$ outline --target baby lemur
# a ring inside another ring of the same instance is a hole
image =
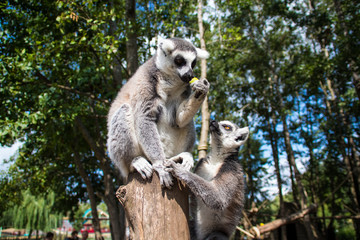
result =
[[[108,116],[108,151],[111,159],[119,169],[126,182],[129,172],[138,171],[144,179],[151,178],[154,169],[159,175],[161,185],[171,188],[173,180],[171,174],[165,171],[164,161],[179,154],[183,160],[182,165],[189,170],[193,165],[193,159],[191,153],[195,139],[195,131],[193,118],[204,100],[210,85],[206,79],[191,81],[194,76],[193,70],[196,65],[197,60],[207,58],[209,55],[207,51],[197,48],[191,43],[182,39],[173,38],[159,40],[158,48],[155,55],[143,64],[121,89],[111,106]]]
[[[248,127],[240,128],[232,122],[226,121],[217,122],[213,121],[210,123],[211,143],[211,152],[204,158],[200,160],[195,169],[194,173],[188,171],[179,164],[179,157],[175,157],[167,160],[167,171],[171,172],[173,176],[185,183],[189,188],[193,194],[192,199],[192,206],[191,213],[195,221],[196,240],[225,239],[229,239],[240,219],[244,201],[244,178],[242,168],[238,160],[239,147],[244,144],[248,137],[249,133]]]

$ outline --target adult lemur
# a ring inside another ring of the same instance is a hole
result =
[[[184,168],[189,170],[193,165],[193,160],[191,153],[195,138],[195,132],[193,118],[201,105],[209,89],[209,82],[205,79],[189,84],[194,76],[193,71],[197,59],[203,59],[209,56],[208,52],[194,47],[190,42],[176,38],[160,40],[155,55],[143,64],[121,89],[111,106],[108,116],[108,148],[111,160],[119,167],[122,176],[126,179],[130,171],[138,171],[144,179],[151,178],[153,170],[158,172],[161,185],[171,188],[173,180],[171,174],[165,171],[164,160],[179,154],[183,160],[182,164]]]
[[[210,123],[211,141],[211,152],[207,157],[200,160],[195,169],[195,174],[186,170],[176,163],[181,156],[175,157],[167,161],[167,171],[171,172],[174,176],[185,183],[190,189],[193,194],[192,199],[191,213],[195,221],[195,229],[196,235],[195,239],[201,240],[220,239],[228,239],[234,230],[240,218],[244,200],[244,178],[241,165],[238,161],[238,155],[239,147],[247,140],[249,133],[248,127],[240,128],[231,122],[227,121],[218,122],[213,121]]]

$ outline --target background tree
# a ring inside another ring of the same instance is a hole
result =
[[[45,195],[37,197],[31,194],[29,190],[27,190],[22,192],[22,201],[20,205],[16,205],[12,208],[5,211],[4,215],[8,222],[7,224],[12,223],[14,227],[21,229],[25,228],[25,229],[29,230],[28,235],[30,240],[32,232],[36,230],[36,236],[39,237],[39,230],[45,231],[49,231],[60,226],[62,222],[62,215],[57,212],[54,207],[55,197],[54,191]]]
[[[317,232],[310,231],[312,235],[343,238],[352,237],[355,232],[360,240],[358,219],[350,217],[359,214],[360,112],[358,91],[360,27],[359,3],[352,1],[250,1],[246,0],[202,2],[202,18],[198,13],[198,4],[185,0],[175,2],[163,1],[62,1],[6,1],[1,3],[0,24],[0,86],[0,144],[7,147],[18,141],[23,142],[8,171],[0,176],[0,214],[20,203],[20,189],[30,189],[34,197],[53,190],[56,196],[54,204],[61,212],[66,213],[89,199],[95,207],[101,202],[105,203],[109,212],[113,239],[121,239],[124,224],[123,213],[113,193],[121,183],[118,172],[109,160],[106,149],[106,116],[111,102],[117,92],[135,70],[134,64],[143,64],[154,52],[158,37],[174,36],[187,38],[200,47],[202,38],[211,56],[207,61],[207,78],[212,86],[208,98],[210,119],[229,119],[242,126],[249,125],[252,133],[251,138],[243,148],[241,158],[248,185],[247,200],[245,213],[250,219],[241,223],[246,229],[284,215],[287,203],[291,202],[298,211],[313,203],[319,204],[318,210],[310,216],[309,226],[317,226]],[[199,137],[203,117],[199,112],[195,120]],[[199,32],[199,19],[202,19],[203,33]],[[199,64],[194,75],[201,76]],[[351,218],[354,225],[345,224]],[[286,232],[282,230],[282,238],[286,238]]]
[[[201,111],[201,131],[198,149],[199,151],[199,159],[207,157],[206,156],[207,145],[208,137],[209,125],[210,115],[208,103],[208,98],[207,96],[202,104]],[[204,33],[203,14],[203,2],[202,0],[198,0],[197,12],[198,18],[198,24],[200,39],[200,45],[201,49],[206,50],[206,45]],[[201,73],[200,78],[202,79],[207,77],[207,73],[206,75],[207,70],[206,59],[201,59],[200,67],[201,69]]]

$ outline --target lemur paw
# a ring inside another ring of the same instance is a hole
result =
[[[193,166],[194,166],[194,162],[192,154],[188,152],[183,152],[167,160],[166,159],[165,166],[167,166],[167,162],[172,161],[176,163],[179,163],[182,168],[187,171],[190,171]]]
[[[176,162],[182,161],[180,159],[181,157],[176,156],[172,158],[167,160],[165,166],[166,164],[166,168],[165,170],[170,173],[176,178],[182,180],[187,172],[189,171],[187,170],[181,166],[182,165]]]
[[[204,96],[208,93],[210,85],[206,78],[196,81],[193,83],[191,85],[192,90],[195,92],[195,98],[203,97]]]
[[[173,184],[173,178],[171,174],[167,171],[165,170],[165,166],[161,164],[154,164],[153,167],[156,172],[158,172],[160,180],[161,187],[162,186],[171,189]]]
[[[145,158],[141,157],[138,157],[134,158],[131,164],[132,167],[138,172],[139,172],[143,179],[150,179],[152,175],[153,171],[153,167],[152,166]]]

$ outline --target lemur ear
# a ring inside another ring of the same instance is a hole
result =
[[[171,40],[167,39],[159,38],[158,41],[158,49],[159,49],[163,52],[165,56],[169,55],[175,48],[175,46],[173,42]]]
[[[198,48],[196,48],[197,56],[198,59],[207,59],[209,57],[209,53],[205,50]]]

